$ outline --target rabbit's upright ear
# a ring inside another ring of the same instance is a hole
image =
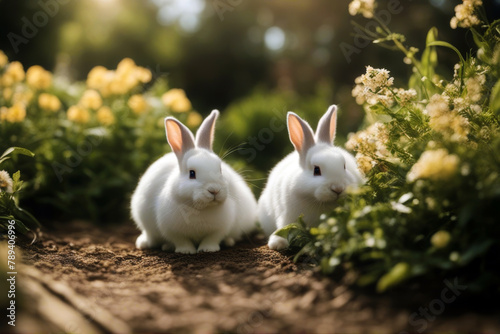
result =
[[[337,105],[331,105],[327,111],[320,120],[316,132],[316,141],[325,143],[332,144],[335,137],[336,130],[337,110]]]
[[[292,112],[288,112],[287,119],[287,123],[289,135],[291,141],[295,148],[298,152],[300,157],[301,165],[305,167],[305,160],[307,155],[307,151],[315,144],[314,135],[312,130],[308,123],[301,119],[299,116]]]
[[[185,153],[195,147],[194,140],[193,136],[190,130],[176,119],[172,117],[166,117],[165,120],[165,125],[167,140],[173,151],[176,155],[180,164],[182,161],[182,159]]]
[[[215,123],[219,115],[219,110],[213,110],[209,116],[205,119],[198,130],[196,134],[196,143],[197,147],[206,149],[212,152],[212,147],[214,136]]]

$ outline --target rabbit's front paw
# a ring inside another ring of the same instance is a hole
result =
[[[148,239],[145,233],[142,233],[136,240],[136,248],[141,249],[146,249],[153,248],[152,242]]]
[[[231,247],[235,245],[235,241],[234,238],[230,237],[226,237],[224,240],[224,244],[229,247]]]
[[[198,248],[198,253],[203,252],[216,252],[220,250],[220,248],[219,244],[200,244],[200,246]]]
[[[288,241],[285,239],[279,236],[275,235],[271,235],[269,239],[268,246],[270,249],[277,250],[281,250],[287,248],[289,245]]]
[[[176,246],[175,251],[175,253],[190,254],[195,254],[196,252],[196,248],[192,245],[184,245],[182,246]]]

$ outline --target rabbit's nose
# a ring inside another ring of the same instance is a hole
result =
[[[209,193],[215,196],[216,195],[221,191],[219,190],[217,190],[213,188],[209,188],[208,191]]]
[[[331,190],[338,195],[340,195],[343,191],[344,189],[341,187],[333,186],[332,185]]]

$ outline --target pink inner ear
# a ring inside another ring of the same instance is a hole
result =
[[[167,120],[166,123],[166,127],[168,140],[171,147],[174,152],[181,152],[182,148],[182,134],[181,130],[179,126],[176,122],[171,120]]]
[[[337,119],[336,111],[334,111],[330,119],[330,138],[332,142],[335,137],[336,129],[336,117]]]
[[[290,138],[295,147],[297,151],[301,152],[303,147],[304,141],[304,136],[302,127],[299,121],[295,116],[291,115],[288,122]]]

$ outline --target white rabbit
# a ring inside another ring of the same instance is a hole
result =
[[[202,123],[196,135],[196,142],[190,130],[173,117],[166,117],[165,122],[167,140],[173,152],[165,155],[150,166],[140,180],[131,200],[131,212],[136,225],[143,233],[136,239],[136,247],[140,249],[160,247],[165,250],[173,245],[178,253],[214,252],[219,250],[222,239],[230,247],[246,233],[252,232],[256,224],[257,203],[253,194],[241,176],[212,152],[212,145],[215,122],[220,112],[214,110]]]
[[[363,177],[358,168],[355,158],[343,149],[332,145],[336,130],[337,107],[333,104],[320,120],[315,135],[308,123],[291,111],[287,116],[287,123],[290,140],[296,149],[278,163],[271,171],[265,188],[259,200],[258,207],[258,217],[264,231],[269,238],[268,245],[271,249],[280,250],[288,247],[288,241],[272,233],[294,222],[302,215],[305,223],[309,226],[313,226],[317,224],[322,213],[327,213],[335,208],[337,199],[345,194],[346,186],[357,186],[364,182]]]

